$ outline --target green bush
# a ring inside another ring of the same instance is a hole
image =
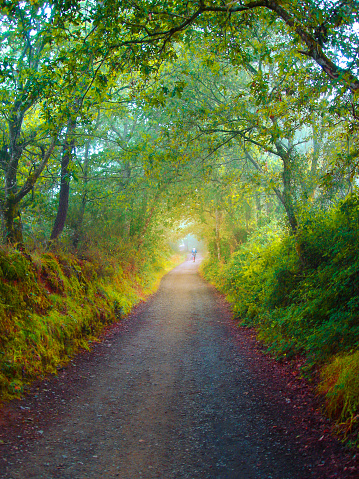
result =
[[[213,256],[208,259],[202,269],[204,276],[224,292],[232,303],[237,317],[242,324],[256,327],[260,338],[267,344],[271,352],[280,358],[301,354],[307,357],[306,369],[310,372],[313,367],[324,367],[339,355],[346,358],[359,351],[359,197],[352,195],[328,211],[317,210],[303,211],[299,216],[301,220],[297,235],[293,237],[276,225],[258,230],[231,258],[226,265],[218,265]],[[341,418],[358,414],[358,403],[353,400],[352,391],[345,401],[338,401],[340,411],[335,412]],[[346,366],[349,377],[357,366],[355,361],[347,361]],[[329,391],[333,397],[341,391],[342,385]],[[345,404],[353,405],[349,409]],[[344,383],[341,378],[338,384]]]

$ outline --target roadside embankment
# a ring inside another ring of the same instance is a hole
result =
[[[85,256],[79,257],[61,251],[25,253],[4,247],[0,252],[0,401],[20,396],[31,382],[57,370],[62,365],[81,349],[89,349],[92,341],[96,341],[105,326],[122,318],[129,313],[134,306],[155,291],[162,276],[182,260],[179,255],[170,257],[169,251],[159,253],[149,256],[136,251],[128,251],[126,255],[119,255],[114,252],[93,251]]]
[[[322,395],[327,413],[335,419],[338,431],[349,443],[359,444],[359,254],[358,250],[359,234],[359,198],[353,195],[328,212],[319,210],[302,215],[302,222],[295,237],[272,224],[256,232],[250,240],[239,248],[226,263],[218,263],[213,254],[202,267],[202,274],[227,296],[240,324],[256,328],[259,339],[266,344],[270,353],[280,359],[302,358],[302,373],[319,384],[317,392]]]

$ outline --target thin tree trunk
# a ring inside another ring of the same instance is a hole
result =
[[[125,215],[123,232],[124,238],[129,239],[131,235],[131,231],[132,215],[132,208],[130,208],[128,213],[126,210]],[[131,203],[133,204],[133,200]]]
[[[3,231],[3,238],[5,243],[15,244],[23,242],[21,218],[20,214],[19,203],[16,198],[18,188],[17,179],[18,164],[22,154],[23,148],[20,142],[20,135],[24,116],[15,111],[9,120],[9,150],[6,155],[5,180],[5,184],[4,199],[2,205]]]
[[[257,225],[259,228],[262,224],[262,207],[260,195],[258,192],[255,192],[255,199],[257,214]]]
[[[313,122],[315,121],[313,118],[312,128],[312,132],[313,150],[311,166],[310,173],[310,182],[307,193],[309,199],[313,199],[315,195],[316,187],[317,170],[318,166],[319,159],[321,147],[322,133],[322,120],[317,120],[318,126]]]
[[[138,247],[140,247],[142,246],[145,234],[149,226],[156,207],[155,203],[151,208],[147,217],[144,225],[139,236]]]
[[[292,231],[294,234],[297,232],[298,224],[296,216],[295,211],[293,200],[292,177],[292,163],[291,159],[289,155],[282,145],[278,139],[275,143],[278,153],[282,159],[283,165],[282,180],[283,178],[283,191],[282,195],[283,199],[283,205],[286,211],[288,220]]]
[[[69,118],[68,123],[67,130],[63,147],[63,151],[61,165],[61,179],[60,186],[59,201],[57,213],[50,238],[51,241],[57,240],[63,231],[67,216],[69,199],[70,185],[69,165],[75,143],[75,139],[73,135],[76,125],[76,121]]]
[[[283,204],[286,211],[288,220],[293,233],[296,233],[298,225],[297,220],[295,213],[293,201],[292,191],[291,184],[291,167],[290,162],[287,157],[283,162],[283,171],[282,175],[283,179]]]
[[[130,238],[131,229],[132,217],[132,208],[130,208],[128,212],[126,210],[125,215],[123,232],[124,238]],[[130,179],[131,175],[131,168],[129,163],[125,163],[123,171],[123,175],[122,173],[123,179],[122,184],[124,189],[125,189]]]
[[[75,228],[73,239],[73,245],[76,249],[80,240],[83,234],[83,221],[85,213],[87,203],[88,199],[88,193],[87,189],[89,168],[89,154],[90,140],[87,140],[85,147],[85,152],[83,172],[83,180],[84,182],[82,198],[78,218],[76,223]]]
[[[220,225],[221,217],[220,213],[216,208],[215,215],[215,222],[216,220],[215,227],[215,234],[216,242],[217,258],[220,263],[221,258],[220,239]]]

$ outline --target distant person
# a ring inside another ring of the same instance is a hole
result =
[[[195,262],[195,260],[197,252],[196,248],[194,248],[196,247],[192,248],[192,253],[191,253],[193,258],[193,262]]]

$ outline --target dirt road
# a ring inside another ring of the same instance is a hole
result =
[[[326,434],[326,425],[317,413],[312,412],[312,404],[302,383],[294,387],[295,379],[254,348],[255,343],[248,332],[240,331],[231,320],[231,314],[224,300],[197,273],[198,263],[187,261],[163,278],[159,291],[112,331],[103,342],[75,360],[55,378],[51,378],[34,389],[28,398],[10,404],[2,411],[0,419],[0,477],[4,479],[56,478],[77,479],[91,478],[152,479],[196,478],[237,479],[293,479],[341,477],[356,477],[340,463],[341,449]]]

